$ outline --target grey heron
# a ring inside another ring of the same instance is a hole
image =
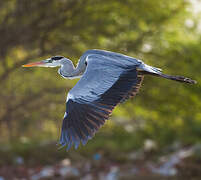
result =
[[[60,144],[67,147],[67,150],[71,148],[74,144],[76,150],[81,142],[84,146],[90,138],[91,139],[98,130],[105,122],[109,117],[116,105],[137,94],[143,80],[144,75],[151,75],[186,83],[195,84],[197,81],[181,76],[175,76],[163,74],[161,69],[147,65],[142,61],[135,58],[118,53],[102,50],[93,50],[88,50],[81,56],[76,68],[74,66],[71,60],[62,56],[56,56],[37,62],[27,64],[22,67],[31,67],[35,66],[48,67],[55,67],[59,66],[58,72],[62,77],[71,79],[81,77],[77,84],[68,92],[66,103],[66,111],[63,120],[60,139]]]

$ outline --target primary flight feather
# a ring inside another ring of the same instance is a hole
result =
[[[74,145],[76,149],[81,142],[84,146],[88,140],[92,138],[96,132],[104,123],[108,119],[114,108],[117,104],[124,101],[133,96],[138,92],[143,79],[144,75],[151,75],[186,83],[193,84],[197,82],[182,76],[174,76],[163,74],[159,68],[152,67],[137,59],[121,54],[113,52],[101,50],[87,50],[81,57],[76,68],[70,60],[62,56],[55,56],[42,61],[23,65],[23,67],[31,67],[35,66],[48,67],[55,67],[60,66],[58,72],[62,77],[71,79],[74,78],[81,78],[75,86],[68,92],[66,103],[66,110],[63,121],[60,139],[60,144],[67,147],[68,150]]]

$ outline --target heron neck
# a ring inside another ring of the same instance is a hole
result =
[[[74,63],[66,64],[65,63],[61,65],[61,67],[58,72],[59,72],[59,73],[62,77],[67,78],[73,79],[74,78],[78,78],[82,75],[84,71],[83,70],[81,61],[79,61],[77,67],[75,68],[73,64]]]

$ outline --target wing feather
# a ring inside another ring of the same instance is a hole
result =
[[[60,144],[63,146],[67,145],[67,149],[70,149],[73,143],[76,149],[81,142],[84,146],[89,139],[93,137],[95,133],[105,122],[109,117],[112,111],[117,104],[127,99],[131,96],[133,96],[138,92],[141,83],[143,79],[143,76],[138,75],[137,68],[138,64],[134,61],[132,65],[129,59],[129,65],[116,62],[112,59],[105,58],[102,56],[100,57],[96,55],[88,58],[87,64],[87,68],[83,76],[77,84],[73,87],[69,93],[66,104],[66,111],[64,119],[62,124],[62,128],[60,140]]]
[[[135,82],[134,83],[131,89],[127,95],[126,94],[125,98],[122,99],[121,102],[122,103],[129,99],[130,98],[134,97],[137,93],[138,93],[143,81],[144,77],[143,75],[137,75],[137,81]]]

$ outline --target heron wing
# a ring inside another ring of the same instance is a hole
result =
[[[144,77],[143,75],[139,74],[137,76],[137,80],[133,85],[131,89],[127,94],[121,101],[121,103],[122,103],[129,99],[130,98],[134,97],[137,93],[138,93],[143,81]]]
[[[138,73],[136,69],[140,62],[136,61],[132,63],[125,60],[123,64],[122,61],[117,61],[111,57],[100,55],[91,55],[87,57],[87,67],[85,72],[82,77],[76,85],[72,88],[68,94],[67,98],[66,107],[66,111],[63,122],[62,126],[62,130],[60,140],[60,144],[64,146],[67,145],[69,150],[74,143],[76,149],[81,142],[85,145],[88,140],[93,137],[95,133],[104,123],[108,118],[115,106],[123,100],[134,94],[138,90],[140,82],[142,81],[142,78],[138,76]]]

